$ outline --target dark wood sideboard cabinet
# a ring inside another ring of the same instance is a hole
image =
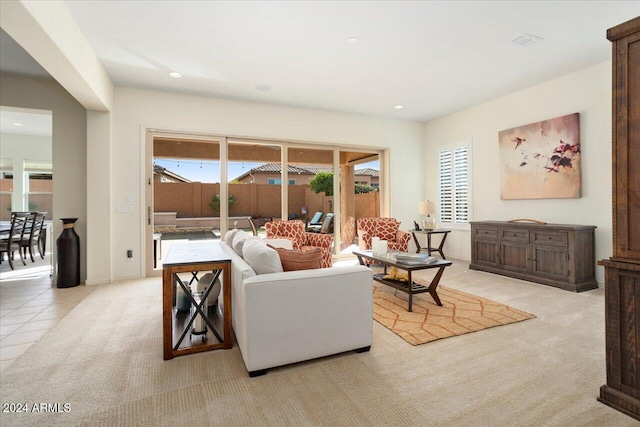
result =
[[[576,292],[597,288],[595,277],[595,226],[501,222],[497,221],[471,222],[471,269],[480,270],[544,284]]]
[[[640,421],[640,17],[607,30],[607,38],[613,43],[613,98],[612,135],[613,257],[598,262],[605,267],[605,320],[606,342],[606,371],[607,383],[601,387],[598,400]]]

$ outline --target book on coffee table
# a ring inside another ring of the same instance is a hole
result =
[[[400,253],[396,253],[395,256],[397,262],[399,263],[411,265],[416,265],[431,264],[437,262],[437,258],[423,254]]]

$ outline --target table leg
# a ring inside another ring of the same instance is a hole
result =
[[[418,240],[415,232],[412,232],[413,239],[417,249],[416,252],[416,253],[420,253],[421,249],[421,247]]]
[[[448,233],[444,233],[441,241],[439,246],[437,250],[440,254],[442,257],[442,258],[446,260],[446,258],[443,252],[443,247]]]
[[[431,233],[427,233],[427,248],[428,256],[431,256],[431,252],[432,248],[431,243]]]
[[[444,267],[440,267],[429,287],[428,290],[430,294],[438,306],[442,306],[442,304],[438,295],[437,294],[436,290],[439,283],[441,277],[444,271],[445,267],[443,266]]]
[[[412,313],[413,294],[413,290],[412,292],[413,287],[412,276],[411,271],[408,271],[408,287],[409,285],[408,292],[409,295],[408,300],[408,311]]]
[[[174,287],[173,284],[173,275],[171,269],[165,268],[163,271],[163,350],[164,360],[169,360],[173,358],[172,337],[172,323],[173,311],[172,296]]]
[[[223,329],[224,335],[224,348],[229,349],[233,347],[232,328],[232,321],[231,280],[231,271],[230,264],[224,267],[223,274],[222,286],[224,294],[223,293],[224,317]]]

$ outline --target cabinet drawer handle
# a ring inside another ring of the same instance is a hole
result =
[[[513,234],[513,237],[517,237],[517,234]]]
[[[548,240],[552,240],[552,237],[550,236],[547,237]]]

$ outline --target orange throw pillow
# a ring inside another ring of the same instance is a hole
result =
[[[321,248],[316,248],[305,250],[289,250],[281,248],[277,248],[273,247],[278,253],[284,272],[291,271],[317,269],[321,268],[322,256]]]

